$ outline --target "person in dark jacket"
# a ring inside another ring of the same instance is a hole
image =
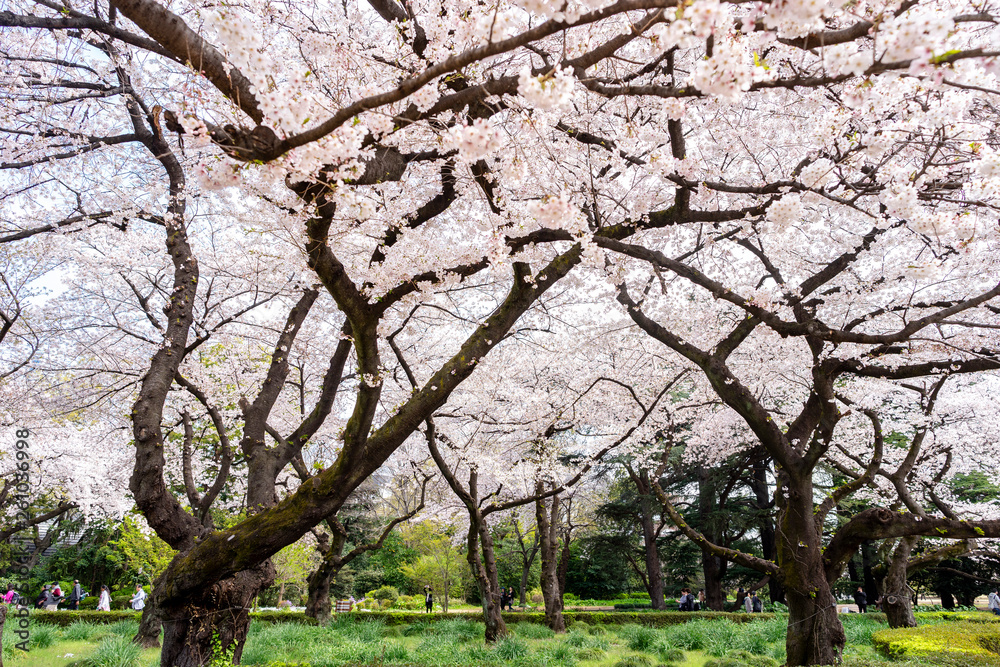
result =
[[[79,602],[82,600],[83,596],[82,590],[78,580],[74,580],[72,589],[68,599],[69,605],[69,609],[74,610],[79,610]]]
[[[762,600],[758,596],[755,591],[752,595],[751,599],[752,613],[761,613],[763,610]]]
[[[433,606],[433,600],[432,587],[428,586],[425,586],[425,599],[426,613],[431,613]]]
[[[867,598],[866,594],[860,585],[853,594],[854,600],[858,607],[859,613],[866,613],[867,607]]]
[[[507,597],[508,599],[508,610],[511,611],[513,610],[513,601],[515,597],[515,592],[513,587],[508,587]]]

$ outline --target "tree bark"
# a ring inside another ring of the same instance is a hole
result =
[[[787,666],[839,664],[846,642],[846,638],[825,571],[820,534],[813,514],[813,492],[811,474],[790,474],[783,469],[779,474],[778,515],[780,529],[778,534],[777,549],[778,563],[784,582],[789,614],[786,642]]]
[[[536,512],[537,530],[540,537],[541,569],[540,582],[545,608],[545,624],[557,633],[563,633],[566,629],[562,613],[563,605],[562,597],[559,593],[557,547],[558,549],[558,534],[559,494],[554,494],[549,501],[543,498],[536,499]],[[544,493],[543,484],[539,481],[536,486],[536,494]]]
[[[305,615],[316,619],[319,625],[326,626],[331,618],[330,587],[340,570],[330,561],[324,558],[320,563],[315,571],[311,573],[308,579],[308,594]]]
[[[133,643],[143,648],[160,648],[161,620],[158,607],[150,597],[146,605],[143,610],[137,634],[133,639]]]
[[[477,583],[483,607],[485,626],[485,639],[487,643],[494,643],[508,634],[500,605],[500,589],[494,547],[488,524],[483,517],[474,525],[470,525],[468,544],[468,560]],[[480,559],[480,549],[482,554]]]
[[[163,622],[164,630],[161,664],[173,667],[200,667],[211,662],[213,657],[213,640],[217,640],[223,651],[233,650],[233,664],[239,664],[250,622],[249,613],[254,598],[259,592],[273,583],[275,572],[269,560],[252,569],[243,570],[179,604],[171,600],[161,608],[163,616],[170,620]]]
[[[708,608],[715,611],[724,611],[725,594],[722,581],[727,569],[728,562],[716,555],[702,545],[702,567],[705,583],[705,603]],[[716,506],[716,488],[711,482],[709,472],[703,467],[699,467],[698,474],[699,492],[698,501],[702,527],[705,535],[710,541],[716,544],[722,544],[724,537],[716,522],[708,518]]]
[[[770,460],[763,454],[753,461],[752,489],[755,495],[757,509],[762,512],[759,528],[761,540],[762,555],[765,560],[776,561],[775,530],[773,519],[770,513],[765,511],[772,507],[772,498],[768,488],[767,475]],[[772,577],[768,580],[769,594],[772,602],[785,602],[785,593],[784,586],[778,577]]]
[[[916,627],[916,621],[914,616],[911,597],[913,592],[907,581],[907,566],[912,551],[917,541],[917,537],[902,537],[898,542],[890,560],[883,583],[882,608],[886,615],[890,628]]]
[[[640,500],[639,504],[640,522],[643,538],[643,542],[646,576],[644,583],[650,596],[651,607],[656,610],[666,610],[664,595],[662,568],[657,543],[657,532],[654,525],[652,501],[653,492],[649,478],[649,473],[645,470],[634,470],[629,466],[625,467],[639,494]]]

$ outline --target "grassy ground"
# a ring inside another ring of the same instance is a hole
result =
[[[740,624],[725,620],[698,620],[657,629],[635,625],[611,626],[576,623],[566,635],[557,636],[546,627],[530,623],[512,624],[510,636],[493,645],[485,645],[483,624],[461,619],[389,627],[378,621],[341,620],[325,628],[297,624],[253,625],[243,653],[243,665],[267,665],[276,661],[320,667],[360,666],[513,667],[775,667],[784,661],[785,617]],[[31,628],[32,651],[26,655],[11,650],[14,637],[4,636],[4,662],[10,667],[159,667],[157,650],[141,651],[128,642],[138,628],[133,620],[104,626],[78,622],[64,629],[41,625]],[[886,626],[859,614],[843,617],[848,638],[845,665],[853,667],[903,666],[880,657],[872,646],[871,635]]]

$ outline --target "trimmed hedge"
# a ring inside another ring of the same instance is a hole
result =
[[[62,610],[52,611],[32,610],[29,615],[33,623],[66,627],[77,621],[84,621],[96,624],[110,624],[122,621],[132,620],[139,621],[141,617],[141,612],[135,611],[113,611],[107,612]],[[286,623],[295,623],[315,625],[317,621],[310,617],[305,616],[304,612],[278,611],[251,612],[250,619],[265,624]]]
[[[141,617],[141,612],[133,611],[115,611],[103,612],[83,610],[76,611],[68,610],[47,611],[43,610],[31,610],[30,619],[35,623],[65,627],[77,621],[84,621],[97,624],[109,624],[121,621],[133,620],[138,621]]]
[[[974,621],[958,621],[950,623],[942,623],[911,628],[886,629],[874,633],[872,637],[873,645],[890,659],[911,658],[925,659],[932,664],[939,662],[936,658],[963,656],[975,657],[977,664],[1000,666],[1000,624]]]
[[[738,623],[775,619],[775,614],[768,613],[690,612],[664,611],[644,611],[638,612],[620,611],[616,612],[564,612],[563,617],[568,627],[579,621],[593,625],[599,624],[612,625],[638,624],[650,627],[664,627],[701,619],[725,619]],[[483,623],[482,612],[438,613],[376,611],[372,612],[353,612],[342,615],[357,621],[379,620],[390,626],[463,619]],[[61,610],[57,611],[31,611],[31,617],[34,622],[65,627],[78,620],[101,624],[114,623],[123,620],[139,620],[142,612],[128,611],[116,611],[106,612]],[[267,611],[250,613],[251,620],[267,624],[284,623],[296,623],[313,625],[317,622],[300,611]],[[526,623],[545,624],[545,613],[525,612],[504,612],[503,617],[506,623]],[[879,614],[868,614],[877,619]]]

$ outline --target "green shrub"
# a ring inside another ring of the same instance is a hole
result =
[[[603,658],[605,654],[605,651],[595,646],[589,646],[581,649],[577,651],[576,655],[579,660],[599,660]]]
[[[29,643],[29,647],[35,649],[42,649],[50,647],[60,639],[61,635],[60,630],[52,626],[44,625],[35,625],[30,630]]]
[[[772,658],[761,655],[757,655],[744,651],[736,651],[725,656],[725,659],[734,660],[743,667],[778,667],[778,662]]]
[[[134,667],[138,662],[141,655],[141,648],[128,638],[121,636],[114,636],[104,639],[100,644],[92,657],[85,661],[86,667]]]
[[[660,660],[666,663],[672,663],[683,662],[685,659],[684,651],[678,648],[662,646],[658,652],[658,656]]]
[[[520,623],[512,627],[517,635],[526,639],[547,639],[555,636],[555,632],[546,626],[532,623]]]
[[[619,633],[622,638],[626,640],[628,647],[632,650],[644,652],[649,651],[656,643],[659,637],[658,633],[653,629],[637,625],[625,626]]]
[[[652,661],[647,656],[630,655],[623,658],[614,663],[612,667],[652,667]]]
[[[495,653],[501,659],[508,662],[520,659],[527,655],[528,651],[528,646],[524,641],[515,635],[507,635],[496,643]]]
[[[88,621],[76,621],[67,627],[63,632],[63,639],[70,641],[88,641],[102,628],[99,625]]]
[[[872,634],[872,643],[881,652],[892,659],[925,657],[930,661],[936,662],[946,657],[974,657],[983,665],[1000,665],[1000,624],[982,623],[971,621],[958,621],[953,623],[944,623],[933,625],[925,625],[915,628],[902,628],[881,630]]]
[[[393,586],[385,585],[369,593],[365,596],[381,601],[386,600],[395,602],[400,597],[398,589]]]

